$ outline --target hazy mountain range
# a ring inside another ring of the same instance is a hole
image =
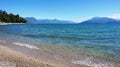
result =
[[[53,19],[37,19],[33,17],[27,17],[25,18],[29,23],[36,24],[72,24],[77,22],[61,20]],[[78,22],[79,23],[89,24],[93,24],[100,23],[98,24],[109,23],[120,23],[120,20],[118,20],[106,17],[93,17],[93,18],[86,20],[82,22]]]
[[[73,24],[75,22],[71,21],[60,20],[54,19],[37,19],[33,17],[28,17],[24,19],[28,20],[27,21],[33,24]]]

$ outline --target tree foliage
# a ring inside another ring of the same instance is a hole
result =
[[[23,18],[18,15],[19,14],[15,15],[11,13],[9,14],[5,11],[0,10],[0,22],[11,23],[27,23],[27,21]]]

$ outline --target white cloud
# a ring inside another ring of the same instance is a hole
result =
[[[107,17],[115,19],[120,19],[120,14],[112,14],[114,15],[107,16]]]
[[[74,20],[74,22],[79,23],[87,20],[93,17],[91,16],[88,17],[78,18]]]

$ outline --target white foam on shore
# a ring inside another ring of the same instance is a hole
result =
[[[91,57],[89,58],[87,58],[83,60],[73,60],[72,63],[77,64],[84,65],[92,67],[114,67],[114,65],[110,63],[106,62],[99,62],[99,63],[95,61],[93,61]]]
[[[26,47],[32,49],[39,49],[39,48],[33,45],[26,44],[22,43],[12,43],[19,46],[21,46]]]
[[[5,42],[7,41],[1,40],[0,41],[1,42]]]

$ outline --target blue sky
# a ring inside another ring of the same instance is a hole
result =
[[[20,16],[25,17],[33,17],[41,19],[54,19],[67,20],[78,21],[82,21],[88,19],[92,17],[99,16],[104,16],[114,18],[120,18],[120,0],[0,0],[0,9],[2,10],[6,10],[7,12],[11,12],[15,14],[20,14]]]

